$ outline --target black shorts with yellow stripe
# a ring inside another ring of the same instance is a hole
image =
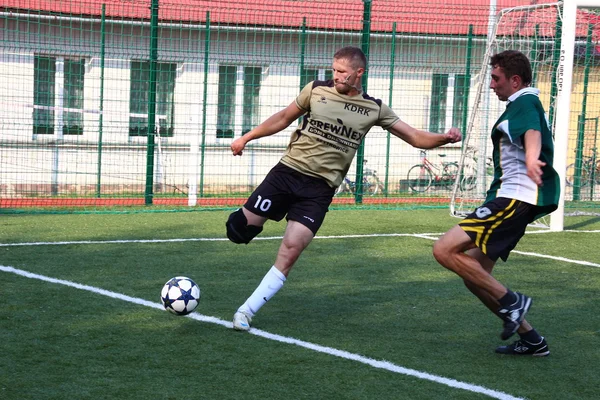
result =
[[[459,226],[466,232],[480,250],[495,262],[499,258],[506,261],[510,253],[515,247],[524,234],[527,226],[540,214],[540,207],[514,199],[500,197],[482,205],[460,222]]]

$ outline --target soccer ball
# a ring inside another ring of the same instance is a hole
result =
[[[179,276],[171,279],[163,286],[161,293],[161,301],[165,309],[177,315],[186,315],[194,311],[198,305],[201,294],[199,286],[191,279],[186,277]]]

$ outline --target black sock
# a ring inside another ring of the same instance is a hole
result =
[[[514,292],[513,292],[509,290],[507,292],[502,298],[498,299],[499,302],[501,307],[505,308],[515,303],[517,299],[517,297]]]
[[[519,333],[520,338],[532,344],[536,344],[540,343],[543,339],[535,329],[533,329],[529,331],[524,333]]]

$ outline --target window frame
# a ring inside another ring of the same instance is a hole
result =
[[[224,64],[218,66],[218,84],[217,107],[217,112],[216,135],[217,139],[230,139],[235,137],[235,120],[236,98],[237,76],[238,66]]]
[[[84,126],[84,114],[83,110],[85,95],[84,97],[85,65],[85,59],[74,59],[64,58],[63,72],[64,76],[63,103],[64,108],[63,113],[63,135],[82,135]],[[78,124],[66,124],[68,120],[80,122]],[[80,68],[78,72],[71,69],[76,67]],[[67,72],[67,65],[69,65],[69,69]]]
[[[446,126],[447,99],[449,78],[448,74],[434,73],[432,76],[429,123],[429,131],[436,133],[444,133]]]
[[[83,135],[84,130],[85,72],[86,59],[82,57],[72,57],[41,54],[34,54],[34,79],[32,125],[33,135],[54,135],[58,129],[59,135]],[[70,121],[76,121],[78,124],[71,124]],[[39,123],[45,119],[46,123]],[[47,64],[42,66],[41,63]]]
[[[464,96],[470,92],[470,83],[466,74],[454,74],[453,102],[452,107],[452,126],[462,130],[465,122],[464,111],[468,109],[468,97]]]
[[[317,80],[329,80],[333,79],[333,72],[331,67],[323,68],[325,67],[305,67],[301,69],[300,80],[300,89],[304,88],[309,82]]]
[[[261,123],[260,96],[262,88],[262,80],[265,72],[269,68],[262,65],[242,65],[220,64],[218,67],[216,136],[217,140],[224,139],[232,139],[240,132],[242,136]]]
[[[130,60],[130,75],[129,128],[128,133],[129,137],[146,137],[148,134],[148,105],[150,73],[150,61],[144,60]],[[175,102],[175,91],[177,76],[178,63],[172,62],[157,62],[156,81],[155,132],[161,137],[174,137]]]
[[[32,115],[33,131],[33,135],[53,135],[55,128],[55,106],[56,96],[55,92],[56,84],[56,57],[46,55],[34,54],[34,78],[33,101],[33,111]],[[37,120],[45,120],[47,124],[39,123]],[[49,72],[48,76],[42,77],[43,72]],[[40,65],[42,63],[48,63],[44,66]]]
[[[259,66],[244,66],[244,82],[242,112],[242,136],[244,135],[260,123],[260,94],[263,68]]]

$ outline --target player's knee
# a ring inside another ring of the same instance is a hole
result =
[[[443,243],[439,240],[438,240],[434,243],[433,250],[433,255],[436,260],[441,264],[444,265],[445,259],[446,261],[447,251],[444,247]]]
[[[247,244],[264,229],[260,226],[248,225],[247,219],[243,213],[241,208],[231,214],[226,222],[227,236],[232,243],[240,244],[242,243]]]

